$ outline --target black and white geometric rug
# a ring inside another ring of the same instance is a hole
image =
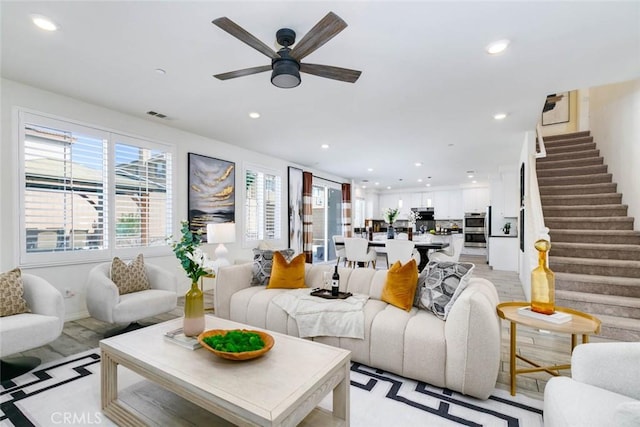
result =
[[[353,362],[351,369],[351,426],[477,426],[542,427],[542,402],[520,395],[513,397],[506,391],[497,389],[487,401],[470,398],[451,391],[394,375]],[[15,426],[19,427],[64,425],[87,426],[114,426],[100,411],[100,356],[98,350],[91,350],[46,365],[0,386],[0,426]],[[170,426],[191,425],[226,426],[230,424],[131,372],[119,367],[119,395],[125,401],[139,409],[157,424]],[[329,396],[319,405],[327,409],[331,408],[331,397]]]

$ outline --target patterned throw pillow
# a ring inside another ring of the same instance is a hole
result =
[[[111,280],[115,283],[119,290],[119,295],[150,289],[150,285],[147,277],[142,253],[140,254],[129,264],[127,264],[117,257],[113,259],[111,267]]]
[[[278,251],[267,249],[261,249],[257,248],[253,250],[254,257],[253,266],[253,276],[251,284],[253,286],[264,286],[268,284],[273,265],[274,252],[280,252],[284,257],[287,262],[290,262],[295,252],[293,249],[286,249]]]
[[[24,288],[20,269],[16,268],[11,271],[0,274],[0,317],[10,316],[12,315],[31,312],[30,311],[24,298]]]
[[[432,311],[439,319],[446,320],[450,310],[457,298],[467,285],[473,269],[476,265],[469,263],[443,262],[430,261],[425,269],[428,271],[425,284],[420,297],[420,307]]]

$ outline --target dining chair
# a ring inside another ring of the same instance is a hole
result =
[[[429,257],[429,261],[441,261],[458,262],[464,242],[464,238],[454,238],[452,244],[446,248],[433,252]]]
[[[373,248],[369,248],[368,240],[363,238],[352,237],[350,238],[344,238],[344,242],[346,255],[346,259],[350,266],[354,267],[361,263],[368,267],[372,264],[375,269],[376,265],[377,252]]]
[[[385,244],[387,259],[387,264],[389,267],[399,260],[403,265],[412,259],[412,258],[416,260],[416,264],[419,265],[421,258],[419,252],[416,250],[414,241],[392,239],[394,240],[387,240]]]
[[[341,235],[333,235],[332,238],[335,252],[336,256],[336,265],[339,265],[341,257],[345,266],[347,261],[346,258],[346,252],[344,242],[344,237]]]

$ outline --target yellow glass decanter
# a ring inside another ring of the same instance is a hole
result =
[[[543,234],[535,243],[534,246],[538,251],[538,265],[531,273],[531,307],[532,311],[544,314],[553,314],[555,311],[555,280],[554,273],[547,267],[547,254],[551,246],[547,228]]]

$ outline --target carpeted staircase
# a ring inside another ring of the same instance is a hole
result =
[[[552,246],[549,256],[549,266],[556,274],[556,304],[577,309],[597,316],[602,322],[601,336],[624,341],[640,341],[640,232],[633,230],[634,219],[627,216],[627,206],[622,204],[622,194],[616,193],[617,189],[593,139],[587,131],[544,138],[548,157],[537,160],[537,172],[545,223],[549,227]]]

